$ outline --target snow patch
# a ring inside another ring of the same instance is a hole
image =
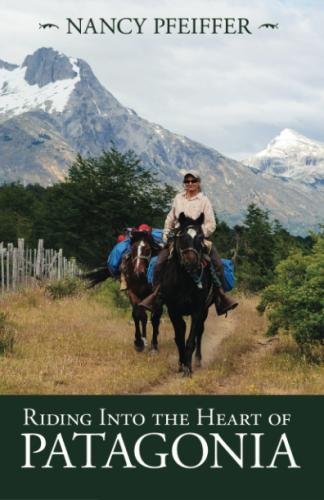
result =
[[[164,136],[163,129],[158,125],[154,125],[154,127],[155,133],[156,133],[162,138],[166,137]]]
[[[63,112],[74,89],[76,84],[80,81],[80,71],[77,63],[77,59],[69,58],[72,65],[73,69],[77,74],[75,78],[60,80],[48,84],[40,88],[37,84],[31,86],[25,79],[25,75],[27,68],[21,66],[14,70],[10,71],[4,69],[0,69],[0,115],[5,113],[9,117],[33,110],[40,109],[49,113],[57,112],[59,113]]]
[[[184,144],[187,144],[188,141],[187,141],[186,137],[179,135],[177,136],[180,141]]]

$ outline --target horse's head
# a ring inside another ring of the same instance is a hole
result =
[[[131,256],[133,269],[134,273],[138,276],[146,275],[147,269],[148,264],[150,260],[152,252],[150,241],[150,237],[148,233],[137,231],[133,231],[132,235]]]
[[[203,250],[203,245],[204,235],[201,226],[204,220],[204,215],[203,213],[195,220],[185,216],[182,212],[179,217],[179,221],[180,227],[176,230],[175,247],[176,251],[180,259],[181,264],[186,268],[193,271],[197,269],[201,266],[201,262]]]

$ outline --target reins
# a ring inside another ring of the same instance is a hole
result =
[[[135,261],[136,262],[138,260],[145,260],[149,261],[151,257],[151,253],[147,256],[137,256],[132,259],[132,260],[133,265]]]

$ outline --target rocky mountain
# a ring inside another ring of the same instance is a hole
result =
[[[202,173],[204,189],[211,198],[218,216],[232,224],[241,221],[248,203],[254,202],[267,209],[294,233],[304,233],[324,219],[323,197],[324,187],[307,185],[289,178],[277,178],[256,168],[248,168],[241,163],[224,156],[217,151],[177,134],[172,133],[159,125],[143,119],[117,101],[112,94],[99,83],[88,64],[81,59],[70,58],[50,48],[41,48],[31,55],[27,56],[20,67],[0,60],[0,182],[19,180],[25,183],[36,182],[46,185],[63,179],[76,153],[84,155],[98,155],[113,144],[122,151],[133,149],[142,160],[146,167],[157,172],[161,180],[179,186],[185,169],[194,168]]]
[[[265,172],[273,176],[297,180],[304,183],[314,185],[324,184],[324,143],[315,141],[308,138],[291,129],[283,129],[281,133],[270,142],[265,149],[244,161],[244,163],[257,169],[261,172]]]

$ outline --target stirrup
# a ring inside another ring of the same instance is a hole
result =
[[[128,290],[126,289],[128,288],[126,280],[124,275],[121,275],[120,278],[120,286],[119,290],[122,291]]]

